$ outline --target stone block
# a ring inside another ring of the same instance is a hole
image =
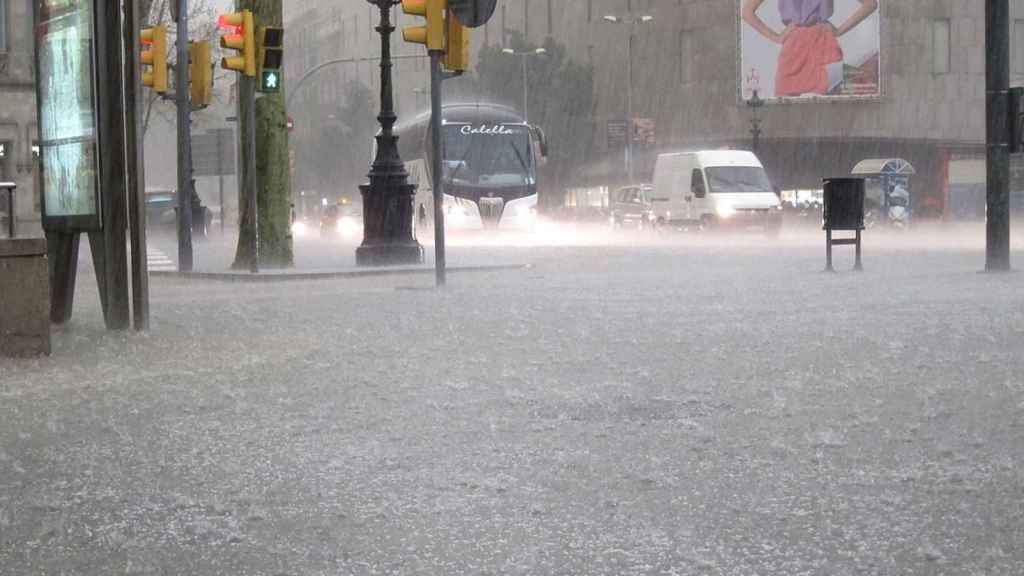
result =
[[[0,356],[15,357],[49,355],[51,350],[50,331],[50,288],[46,240],[25,237],[24,239],[0,240]]]

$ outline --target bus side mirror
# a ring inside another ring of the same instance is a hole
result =
[[[544,132],[539,126],[532,126],[531,129],[534,134],[541,163],[546,163],[549,155],[549,150],[548,141]]]

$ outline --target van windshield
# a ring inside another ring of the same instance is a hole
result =
[[[720,167],[709,167],[705,169],[711,193],[773,193],[773,188],[763,168],[754,166],[724,166]]]

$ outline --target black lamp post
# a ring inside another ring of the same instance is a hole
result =
[[[748,107],[752,110],[751,126],[752,144],[752,148],[755,153],[759,151],[760,139],[762,133],[761,124],[762,121],[759,116],[759,111],[765,104],[764,100],[760,98],[758,90],[754,89],[751,97],[747,102]]]
[[[369,184],[360,186],[363,201],[364,223],[364,240],[356,252],[357,264],[361,266],[379,266],[422,263],[422,248],[413,236],[412,229],[415,186],[408,182],[408,173],[400,157],[393,128],[398,118],[394,110],[390,37],[395,29],[390,18],[392,6],[399,4],[401,0],[366,0],[380,9],[380,23],[376,29],[381,36],[381,110],[378,120],[382,129],[377,137],[377,153],[369,175]]]

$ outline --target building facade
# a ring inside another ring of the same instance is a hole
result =
[[[654,134],[638,147],[635,163],[637,179],[649,179],[659,152],[702,147],[752,147],[751,120],[756,112],[762,125],[758,151],[780,189],[820,188],[822,178],[849,174],[854,165],[865,158],[901,157],[911,162],[919,172],[914,185],[918,195],[948,205],[949,182],[971,177],[984,154],[985,112],[984,0],[878,0],[881,93],[875,97],[766,104],[755,112],[744,98],[741,69],[741,0],[519,0],[500,3],[490,24],[473,32],[474,45],[507,46],[511,34],[521,34],[534,46],[551,37],[565,45],[570,58],[593,67],[596,108],[579,112],[596,126],[588,165],[579,167],[579,186],[606,186],[624,183],[623,156],[607,129],[625,119],[629,92],[628,71],[632,68],[633,118],[648,119]],[[315,46],[290,50],[293,61],[327,45],[339,57],[372,57],[377,49],[367,34],[378,19],[365,0],[302,2],[302,12],[293,15],[294,21],[325,30],[319,35],[291,28],[292,42],[311,41]],[[424,107],[428,75],[423,62],[399,62],[395,69],[399,113]],[[1011,0],[1012,70],[1015,83],[1024,83],[1024,0]],[[627,59],[630,28],[603,18],[610,15],[626,18],[652,17],[633,26],[632,64]],[[315,101],[300,101],[313,108],[339,92],[323,83]],[[403,44],[399,35],[394,44],[395,53],[416,53],[420,47]],[[355,69],[368,76],[376,73],[375,65]],[[413,19],[398,13],[398,26],[411,24]]]
[[[32,32],[32,3],[26,0],[0,0],[0,181],[13,181],[18,185],[17,208],[20,234],[34,234],[39,232],[39,211],[40,201],[36,186],[37,167],[36,112],[34,77],[34,44]],[[6,197],[0,200],[0,211],[7,212]]]

